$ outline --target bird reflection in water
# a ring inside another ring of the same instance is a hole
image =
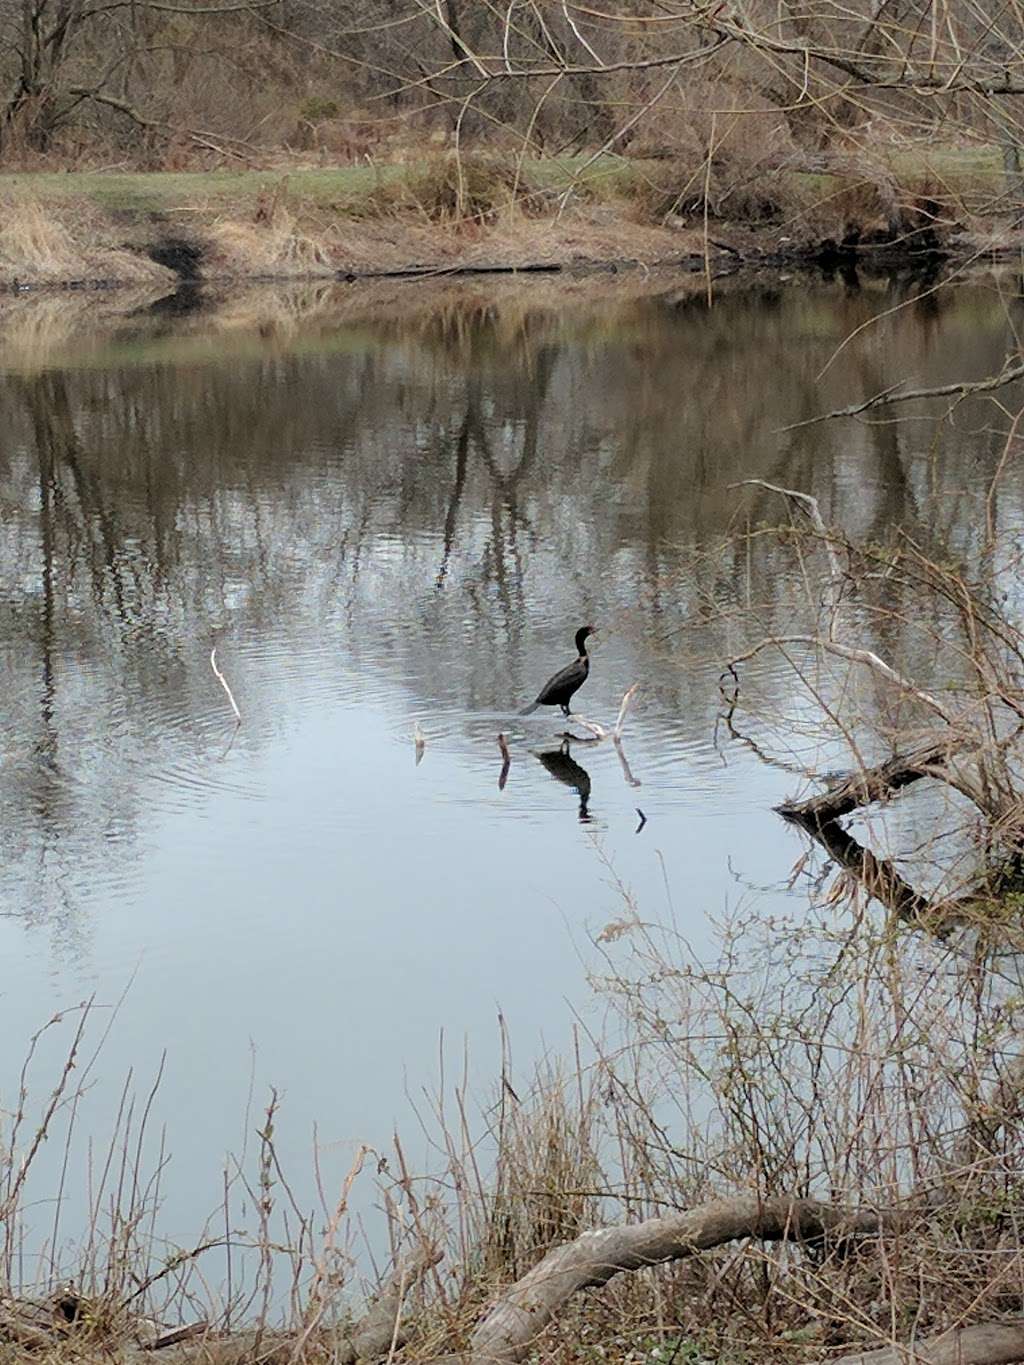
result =
[[[569,751],[570,741],[566,738],[558,749],[548,751],[536,752],[536,756],[552,777],[571,788],[579,797],[579,818],[581,822],[589,822],[592,818],[588,809],[588,804],[591,792],[591,779],[586,769],[573,759]]]

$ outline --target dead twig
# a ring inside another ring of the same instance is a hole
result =
[[[835,640],[810,635],[769,636],[727,662],[727,669],[735,669],[736,665],[748,661],[769,647],[783,648],[797,646],[822,650],[852,662],[865,665],[909,695],[914,697],[952,727],[955,722],[954,715],[931,694],[916,686],[872,651],[845,645]]]

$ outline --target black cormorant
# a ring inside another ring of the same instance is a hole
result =
[[[529,715],[541,705],[560,706],[566,718],[570,715],[569,701],[586,680],[589,672],[589,658],[586,648],[586,639],[595,632],[592,626],[583,626],[576,633],[575,640],[578,658],[552,676],[539,693],[534,703],[522,710],[521,715]]]

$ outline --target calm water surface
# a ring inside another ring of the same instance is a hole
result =
[[[303,1195],[314,1127],[328,1181],[346,1169],[356,1143],[385,1147],[395,1124],[414,1129],[409,1102],[437,1085],[442,1049],[485,1096],[499,1056],[498,1010],[508,1023],[518,1064],[568,1043],[572,1007],[600,1026],[585,983],[592,935],[627,912],[624,889],[646,919],[673,916],[698,953],[712,944],[714,919],[744,904],[792,915],[804,892],[787,881],[804,844],[771,810],[799,781],[717,730],[719,661],[748,638],[715,615],[756,600],[765,626],[787,626],[791,560],[774,542],[700,555],[751,519],[784,516],[768,496],[731,487],[753,477],[810,490],[852,534],[881,537],[898,522],[956,554],[970,555],[1002,441],[989,409],[965,408],[939,432],[917,412],[896,423],[781,428],[895,382],[939,383],[998,370],[1020,320],[1012,281],[981,277],[933,291],[931,282],[775,280],[721,290],[712,309],[674,278],[622,290],[584,286],[329,288],[224,301],[198,315],[110,301],[13,301],[0,316],[0,624],[5,720],[1,742],[0,1105],[7,1111],[28,1037],[53,1013],[89,997],[118,1009],[78,1123],[101,1142],[126,1073],[143,1089],[168,1053],[153,1118],[167,1130],[164,1231],[186,1240],[218,1198],[224,1152],[238,1152],[271,1085],[284,1097],[278,1145]],[[600,628],[579,710],[607,726],[632,682],[643,686],[625,732],[629,776],[611,744],[558,746],[563,726],[550,715],[516,716],[550,672],[572,658],[572,632],[585,620]],[[789,669],[767,656],[748,675],[761,700],[760,737],[803,763],[819,758],[813,737],[780,726],[801,708]],[[1024,522],[1020,473],[1010,468],[995,513],[1009,536]],[[67,1030],[42,1046],[32,1095],[48,1091]],[[238,730],[208,660],[213,645],[244,717]],[[508,735],[513,763],[502,791],[497,733]],[[71,1192],[65,1226],[72,1237],[82,1194]],[[843,338],[882,313],[832,360]]]

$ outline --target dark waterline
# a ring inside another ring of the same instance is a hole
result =
[[[0,318],[1,624],[6,720],[0,765],[3,868],[0,1106],[8,1108],[25,1042],[49,1015],[91,995],[107,1007],[126,993],[78,1123],[101,1135],[129,1067],[144,1085],[168,1050],[157,1108],[174,1161],[165,1179],[167,1234],[186,1240],[217,1200],[223,1152],[241,1149],[249,1092],[283,1091],[279,1147],[302,1189],[316,1121],[325,1167],[344,1172],[357,1142],[380,1147],[438,1079],[441,1044],[458,1061],[466,1044],[480,1095],[496,1070],[500,1008],[524,1068],[540,1048],[566,1045],[573,1004],[600,1027],[584,981],[591,935],[636,907],[646,919],[673,917],[698,951],[712,942],[714,918],[743,905],[794,914],[801,896],[787,881],[803,843],[771,811],[796,781],[717,729],[719,660],[739,643],[715,617],[756,600],[768,625],[786,621],[791,561],[772,539],[709,556],[697,553],[758,518],[785,519],[769,496],[732,487],[753,477],[808,490],[854,535],[883,538],[897,523],[960,557],[977,553],[979,516],[1003,443],[987,409],[966,406],[938,433],[932,421],[782,428],[895,383],[942,383],[999,370],[1020,318],[1011,284],[985,277],[932,292],[918,281],[774,281],[720,292],[713,308],[678,281],[598,292],[579,286],[410,288],[400,295],[327,288],[222,301],[215,311],[66,315],[44,299]],[[642,684],[621,760],[612,745],[563,744],[560,718],[516,714],[571,650],[581,620],[601,628],[576,709],[608,726],[628,686]],[[773,739],[772,719],[800,707],[786,665],[766,656],[751,673]],[[1008,470],[995,512],[1006,535],[1021,527],[1021,474]],[[208,662],[212,645],[244,717],[239,730]],[[60,1033],[42,1051],[36,1093],[49,1089]],[[513,758],[503,787],[497,733],[507,734]],[[73,1236],[78,1208],[70,1195],[64,1230]],[[890,314],[833,353],[865,321]]]

